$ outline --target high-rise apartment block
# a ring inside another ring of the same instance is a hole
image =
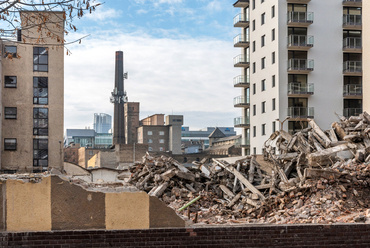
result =
[[[2,53],[0,70],[2,82],[1,93],[1,149],[1,172],[39,172],[44,171],[51,167],[60,167],[62,162],[63,121],[64,109],[64,48],[61,42],[64,36],[63,12],[47,12],[25,11],[20,13],[22,28],[18,33],[17,40],[1,40]],[[48,30],[38,30],[39,26],[33,24],[41,20],[45,22]]]
[[[112,127],[112,118],[110,115],[103,113],[95,113],[94,116],[94,120],[93,127],[96,133],[109,133]]]
[[[242,138],[243,154],[255,153],[261,154],[264,141],[276,130],[281,128],[280,121],[290,118],[284,122],[283,129],[290,132],[295,132],[308,126],[307,119],[312,117],[322,128],[329,129],[336,113],[340,115],[348,116],[360,114],[363,110],[362,95],[362,0],[239,0],[234,3],[234,7],[240,8],[241,12],[234,19],[234,27],[241,28],[241,34],[234,38],[234,46],[241,48],[241,54],[234,58],[234,66],[242,69],[240,75],[234,78],[234,87],[241,88],[241,96],[234,98],[234,106],[241,109],[241,117],[235,118],[233,126],[242,128]]]

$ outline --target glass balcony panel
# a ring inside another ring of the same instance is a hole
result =
[[[314,43],[314,40],[313,36],[301,35],[289,35],[288,40],[288,47],[294,46],[307,47],[312,47]]]
[[[247,76],[242,75],[238,76],[233,79],[234,83],[234,87],[236,85],[248,85],[250,82],[250,77],[248,76]]]
[[[235,57],[234,58],[234,65],[241,64],[248,64],[249,62],[249,56],[242,54],[240,55],[239,55]]]
[[[346,26],[361,26],[362,24],[362,16],[360,15],[353,15],[349,14],[347,15],[343,15],[343,25]]]
[[[237,14],[234,18],[234,22],[233,20],[234,25],[240,22],[249,22],[249,18],[248,15],[244,15],[241,13]]]
[[[314,117],[314,108],[312,107],[289,107],[288,110],[288,116],[290,116],[292,118],[303,118]]]
[[[293,82],[288,84],[288,94],[291,95],[312,95],[314,92],[314,84],[306,84],[297,82]]]
[[[250,101],[249,96],[237,96],[239,97],[235,97],[234,100],[234,105],[246,105],[250,104]]]
[[[343,63],[343,71],[346,73],[358,73],[362,72],[362,61],[347,61]]]
[[[360,49],[362,48],[362,39],[360,38],[348,37],[343,40],[343,48]]]
[[[250,146],[250,141],[249,137],[245,138],[242,138],[235,140],[234,144],[236,148],[237,147],[243,147]]]
[[[357,116],[361,114],[362,112],[362,108],[344,108],[343,113],[344,116],[348,118],[348,117],[353,116]]]
[[[348,85],[344,85],[343,88],[343,95],[346,96],[361,96],[362,94],[362,85],[358,84],[350,84]]]
[[[314,62],[313,60],[299,59],[289,59],[288,62],[288,70],[296,70],[305,71],[309,71],[313,70],[314,66]]]
[[[303,12],[293,11],[289,11],[287,15],[288,16],[287,19],[288,23],[312,23],[314,18],[314,16],[313,12]]]
[[[250,125],[250,120],[249,116],[245,116],[243,117],[244,116],[240,117],[234,118],[234,126],[246,126]]]
[[[249,35],[244,35],[240,34],[235,37],[234,38],[234,45],[238,43],[249,43]]]

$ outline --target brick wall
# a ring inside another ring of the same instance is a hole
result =
[[[169,248],[176,247],[269,247],[282,247],[286,248],[307,247],[370,247],[370,225],[361,224],[357,225],[283,225],[268,226],[264,225],[254,226],[232,227],[190,228],[164,229],[131,230],[109,231],[98,230],[94,231],[66,231],[44,232],[10,233],[0,233],[0,247],[39,247],[46,248],[95,247],[165,247]]]

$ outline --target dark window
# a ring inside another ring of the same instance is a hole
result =
[[[255,31],[255,20],[253,20],[252,23],[252,31]]]
[[[261,60],[261,69],[264,69],[265,67],[266,56],[265,58],[264,56]]]
[[[261,91],[265,91],[266,89],[266,80],[265,79],[261,81]]]
[[[273,52],[272,55],[272,64],[276,63],[275,62],[275,52]]]
[[[253,105],[253,116],[257,115],[256,114],[256,105]]]
[[[5,119],[17,119],[17,108],[15,107],[5,107],[4,110],[4,115]]]
[[[263,1],[265,0],[261,0],[261,3],[265,2]]]
[[[4,150],[17,150],[17,139],[13,138],[5,138],[4,141]]]
[[[34,108],[33,111],[34,126],[33,130],[33,134],[36,135],[43,136],[47,136],[48,134],[48,109],[46,108]]]
[[[253,137],[256,137],[256,126],[253,126]]]
[[[34,66],[33,70],[36,71],[42,71],[47,72],[48,70],[48,52],[47,48],[41,47],[34,47],[33,50],[33,66]]]
[[[276,100],[274,97],[272,100],[272,110],[275,110],[276,108]]]
[[[261,25],[264,25],[265,23],[265,13],[261,14]]]
[[[256,48],[256,43],[257,42],[253,41],[252,46],[252,52],[255,52]]]
[[[16,88],[17,86],[17,77],[15,76],[5,76],[5,80],[3,81],[5,81],[4,86],[6,88]]]
[[[271,7],[271,18],[274,18],[275,16],[275,5]]]
[[[267,36],[264,35],[262,36],[261,37],[261,47],[264,47],[265,45],[265,37]]]
[[[253,148],[253,153],[256,154],[256,147]]]
[[[36,167],[42,167],[42,171],[46,171],[48,166],[48,139],[33,139],[33,166]]]
[[[272,41],[276,40],[275,39],[275,29],[272,29]]]
[[[256,84],[254,82],[253,87],[253,94],[256,94]]]
[[[253,68],[252,69],[254,74],[256,71],[256,63],[254,61],[253,66]]]
[[[273,75],[272,78],[272,87],[275,87],[275,75]]]
[[[17,56],[17,47],[15,46],[5,46],[4,57],[7,58],[5,57],[12,58],[16,58]]]
[[[266,113],[266,102],[265,101],[261,103],[261,111],[262,113]]]
[[[272,132],[274,133],[276,130],[276,122],[274,122],[276,121],[272,122]]]
[[[34,77],[33,80],[33,104],[39,104],[44,105],[48,104],[48,78],[46,77]]]
[[[262,129],[261,132],[262,130],[262,135],[266,135],[266,124],[262,124]]]
[[[252,0],[252,9],[255,9],[255,4],[256,6],[255,1],[255,0]]]

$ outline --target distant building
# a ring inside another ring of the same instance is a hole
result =
[[[208,127],[198,130],[190,130],[189,127],[182,127],[181,134],[181,138],[182,142],[189,141],[198,141],[203,140],[204,144],[204,149],[208,148],[209,146],[209,141],[208,137],[215,129],[215,127]],[[234,127],[218,127],[218,129],[224,133],[226,137],[230,136],[234,136],[238,134],[234,131]]]
[[[81,147],[93,147],[95,143],[95,130],[91,129],[67,129],[65,135],[64,140],[64,144],[66,147],[70,145],[72,143],[76,144],[80,144]]]
[[[94,116],[94,120],[93,127],[96,133],[109,133],[112,127],[112,116],[109,115],[104,113],[99,113],[101,114],[95,113]]]
[[[188,154],[201,153],[204,149],[204,140],[200,140],[196,141],[181,141],[181,149],[183,154]]]
[[[71,143],[69,147],[65,147],[64,150],[64,162],[70,162],[68,163],[78,164],[79,160],[79,153],[78,151],[80,147],[80,145],[78,144]]]
[[[241,147],[237,145],[239,144],[241,139],[241,135],[229,136],[227,137],[217,126],[209,137],[209,148],[207,148],[204,152],[210,155],[219,155],[232,156],[236,156],[241,155]]]

